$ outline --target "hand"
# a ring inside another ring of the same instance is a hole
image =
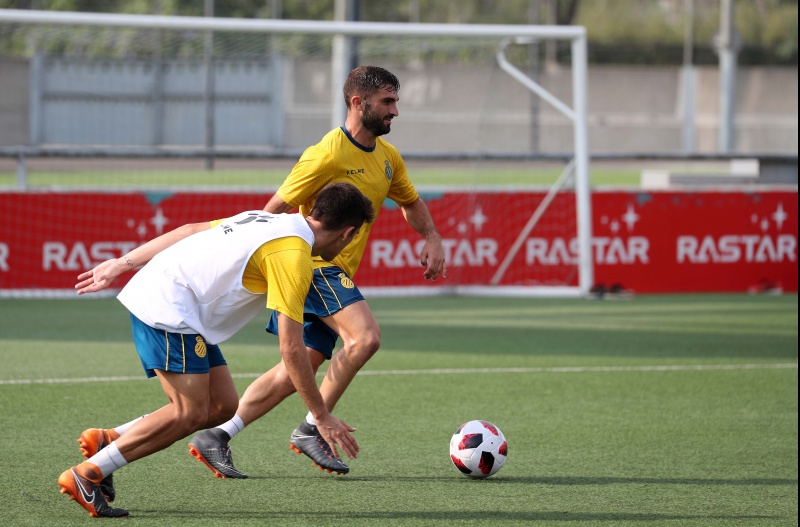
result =
[[[422,266],[426,268],[423,275],[425,280],[430,280],[435,281],[439,276],[446,277],[446,266],[443,246],[440,237],[433,240],[426,240],[420,253],[420,262]]]
[[[96,267],[79,275],[78,278],[79,282],[75,286],[78,295],[95,292],[108,288],[119,275],[130,268],[125,265],[121,265],[117,259],[111,259],[97,265]]]
[[[317,420],[317,427],[320,433],[331,448],[335,457],[340,458],[337,447],[340,447],[345,454],[351,459],[356,458],[359,451],[359,446],[352,434],[356,429],[348,425],[342,421],[329,414],[327,418]]]

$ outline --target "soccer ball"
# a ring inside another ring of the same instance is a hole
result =
[[[502,432],[496,426],[489,422],[480,420],[472,420],[460,426],[450,440],[450,456],[453,463],[458,470],[470,478],[486,478],[496,473],[505,463],[507,456],[507,442]]]

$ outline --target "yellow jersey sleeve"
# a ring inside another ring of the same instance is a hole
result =
[[[391,154],[386,157],[393,157],[392,167],[393,171],[391,184],[387,197],[402,206],[409,205],[418,199],[419,196],[408,175],[404,161],[397,150],[392,147],[387,149]]]
[[[243,284],[250,292],[267,294],[266,307],[279,312],[298,322],[303,324],[303,311],[305,300],[309,290],[312,278],[312,264],[310,247],[305,241],[298,237],[291,236],[270,241],[262,245],[251,257],[245,269],[242,279]]]
[[[336,174],[336,169],[332,153],[318,145],[307,148],[301,157],[277,192],[278,196],[286,203],[293,207],[298,207],[312,201],[323,187],[332,182]]]

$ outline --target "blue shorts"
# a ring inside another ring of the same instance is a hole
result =
[[[365,299],[352,280],[343,270],[336,266],[329,266],[314,270],[312,283],[304,305],[304,329],[303,333],[305,345],[322,353],[327,359],[331,358],[338,336],[334,331],[318,318],[332,315],[349,305]],[[268,332],[278,335],[278,329],[277,312],[273,312],[270,320],[266,328]]]
[[[209,344],[199,334],[187,334],[171,333],[164,330],[155,329],[144,323],[132,314],[130,314],[134,343],[144,369],[148,378],[156,376],[155,370],[192,374],[201,374],[208,373],[211,368],[227,364],[218,345]]]

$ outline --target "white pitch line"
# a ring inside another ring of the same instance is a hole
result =
[[[477,368],[410,370],[374,370],[360,371],[358,375],[368,376],[381,375],[436,375],[459,374],[504,373],[581,373],[604,372],[663,372],[686,371],[741,370],[782,369],[798,369],[798,363],[765,363],[761,364],[723,364],[687,365],[622,366],[568,367],[496,368]],[[73,383],[139,381],[146,380],[143,375],[133,376],[92,377],[72,378],[30,379],[20,379],[0,380],[0,385],[56,384]],[[232,374],[232,378],[256,378],[262,375],[261,373]],[[317,376],[322,376],[326,372],[319,372]]]

